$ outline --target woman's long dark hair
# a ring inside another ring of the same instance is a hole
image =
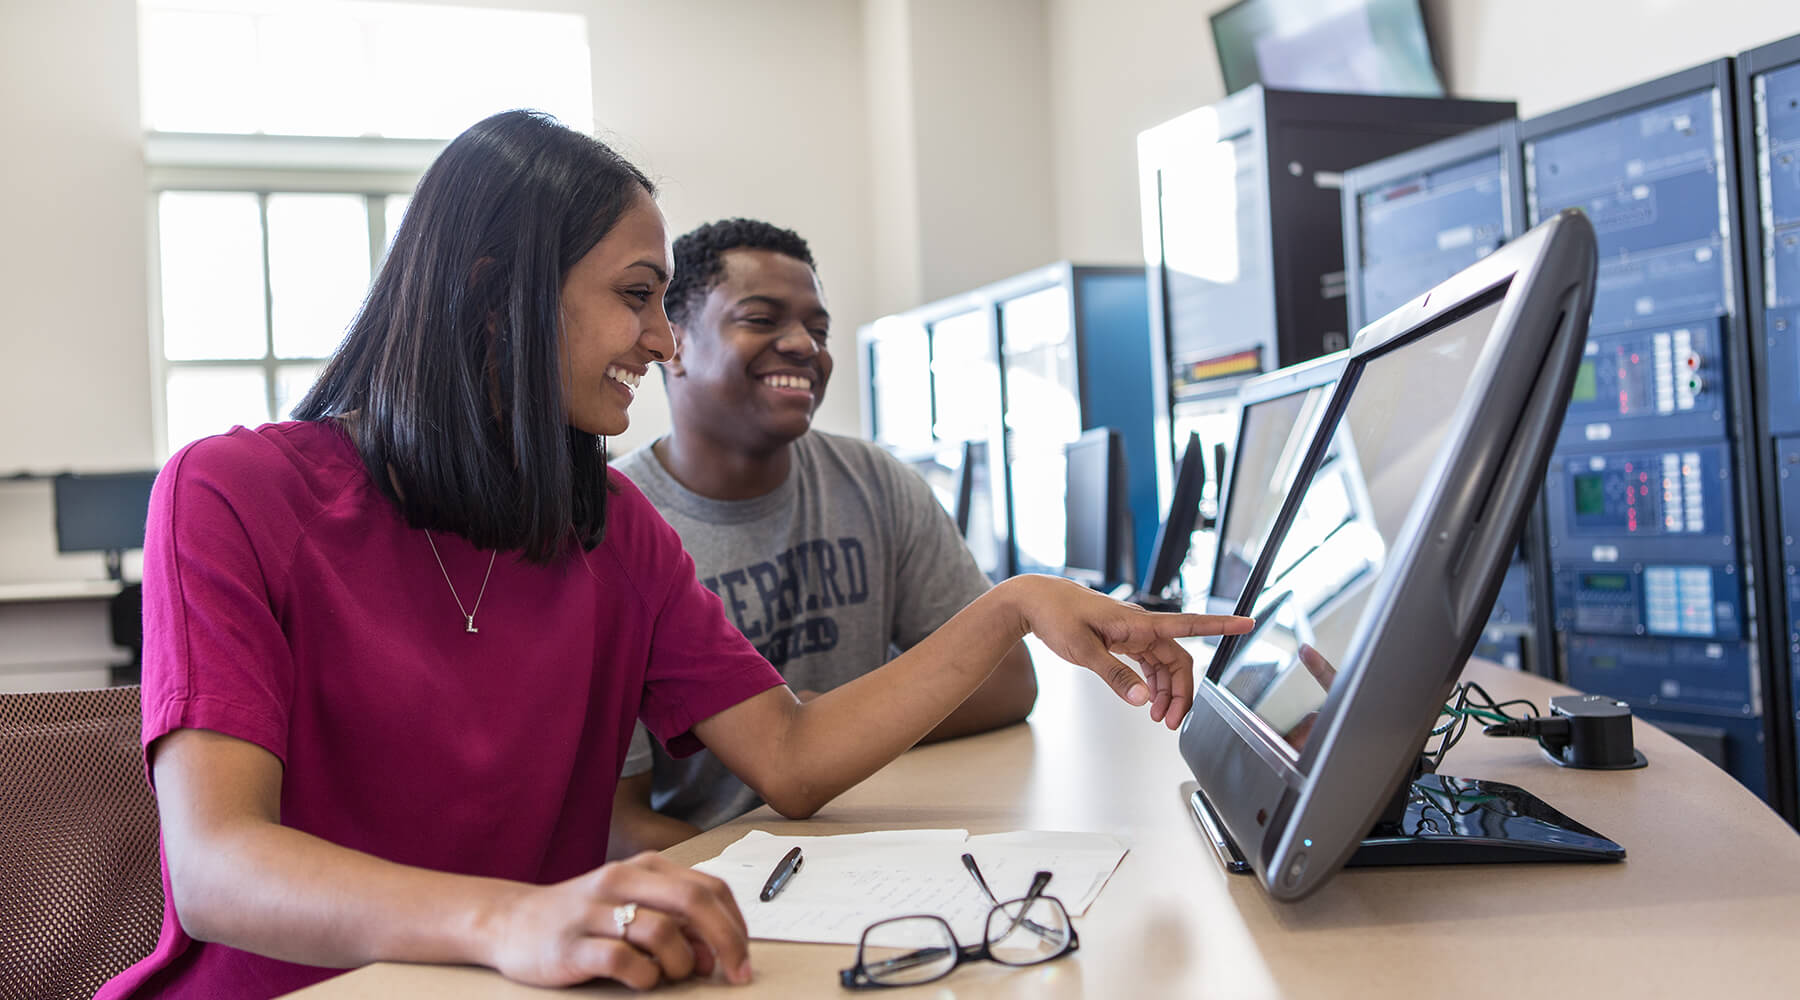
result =
[[[423,176],[360,312],[317,382],[293,412],[296,419],[319,420],[353,414],[347,428],[372,478],[412,526],[454,532],[481,548],[518,550],[531,561],[549,563],[566,549],[571,529],[584,546],[598,544],[604,530],[608,491],[604,441],[567,425],[560,361],[560,290],[567,272],[611,230],[639,193],[655,194],[643,173],[602,143],[532,111],[508,111],[483,120],[452,141]]]

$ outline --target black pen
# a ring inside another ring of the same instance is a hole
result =
[[[781,892],[795,874],[802,866],[803,861],[800,848],[796,846],[789,851],[778,863],[766,882],[760,893],[760,900],[764,902],[770,901]]]

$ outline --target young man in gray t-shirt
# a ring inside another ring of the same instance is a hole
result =
[[[674,242],[675,275],[665,296],[677,351],[664,367],[673,424],[670,434],[615,461],[679,532],[703,583],[721,597],[725,612],[804,699],[867,673],[928,635],[989,586],[924,480],[873,444],[809,429],[831,373],[828,318],[810,250],[797,234],[757,221],[731,220],[705,225]],[[677,761],[654,743],[640,724],[634,734],[614,806],[609,852],[615,857],[667,846],[754,808],[761,800],[708,751]],[[1036,699],[1035,674],[1022,644],[1011,651],[979,690],[927,737],[940,740],[1023,720]]]

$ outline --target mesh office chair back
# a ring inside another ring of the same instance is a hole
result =
[[[163,906],[156,806],[145,779],[140,748],[141,713],[138,687],[0,695],[0,954],[0,1000],[88,998],[109,978],[152,951],[159,933]]]

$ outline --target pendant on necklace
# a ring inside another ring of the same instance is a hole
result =
[[[468,633],[478,633],[479,629],[474,624],[474,619],[473,615],[468,615],[466,617],[467,623],[465,631]]]

